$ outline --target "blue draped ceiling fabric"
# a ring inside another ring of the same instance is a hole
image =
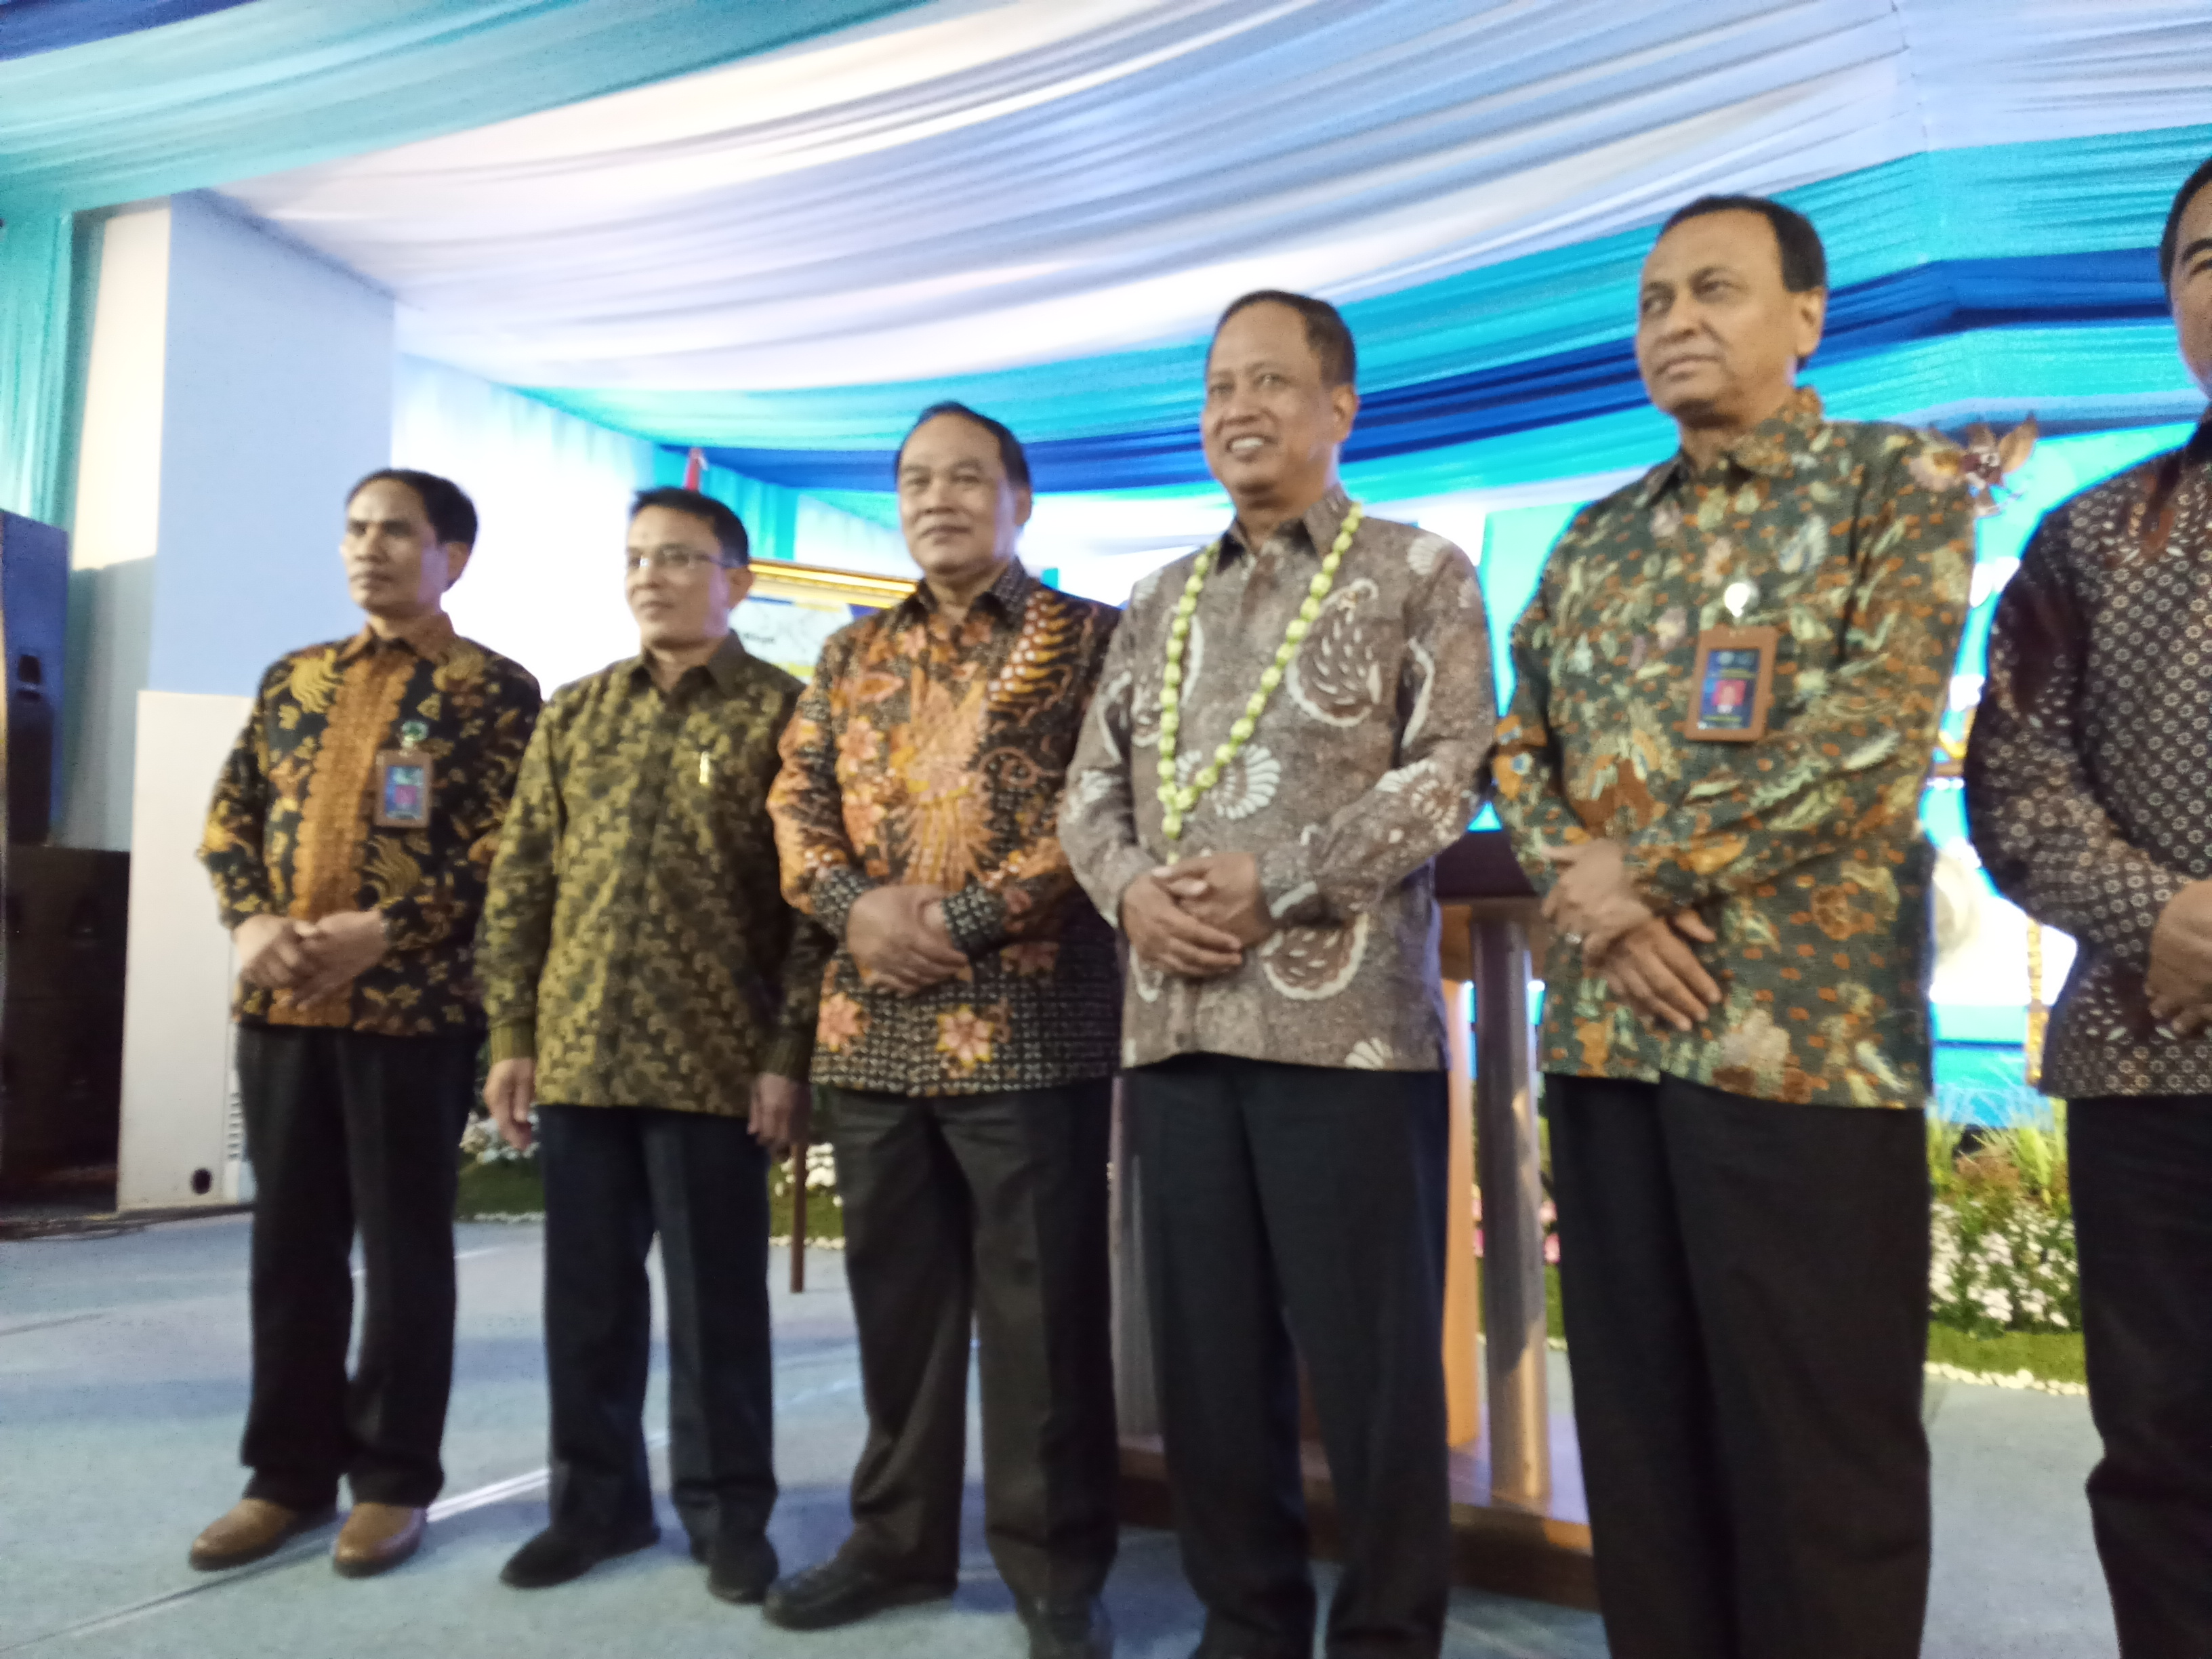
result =
[[[1628,348],[1635,268],[1666,210],[1709,189],[1779,192],[1812,214],[1828,240],[1837,289],[1831,336],[1810,374],[1838,413],[1957,423],[2034,410],[2061,430],[2184,419],[2203,405],[2175,359],[2151,247],[2172,187],[2212,147],[2212,0],[1722,0],[1667,9],[1566,0],[939,0],[918,5],[523,0],[254,0],[164,27],[0,62],[0,212],[52,213],[206,184],[398,295],[404,349],[522,388],[577,415],[881,518],[890,448],[926,402],[957,396],[1001,416],[1033,443],[1042,486],[1139,507],[1208,496],[1192,425],[1204,336],[1224,301],[1255,285],[1307,289],[1344,303],[1360,339],[1365,413],[1346,459],[1353,487],[1385,501],[1478,489],[1494,498],[1648,464],[1670,440],[1643,401]]]

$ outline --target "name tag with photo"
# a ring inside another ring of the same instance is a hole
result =
[[[1765,735],[1775,659],[1778,647],[1778,630],[1771,627],[1745,629],[1712,629],[1699,634],[1692,680],[1693,708],[1684,734],[1692,741],[1752,742]]]
[[[377,810],[373,822],[380,828],[422,829],[429,827],[433,771],[431,757],[427,752],[414,750],[387,750],[379,754],[375,781]]]

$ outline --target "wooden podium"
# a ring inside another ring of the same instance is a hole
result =
[[[1498,831],[1469,834],[1437,860],[1435,877],[1444,919],[1438,971],[1450,1018],[1453,1205],[1448,1236],[1444,1347],[1456,1581],[1466,1585],[1581,1607],[1596,1607],[1588,1522],[1572,1420],[1550,1413],[1540,1155],[1528,997],[1531,937],[1540,925],[1534,896]],[[1153,1382],[1137,1207],[1143,1171],[1117,1115],[1113,1152],[1115,1351],[1121,1441],[1121,1515],[1133,1524],[1171,1525]],[[1336,1516],[1324,1452],[1310,1437],[1304,1446],[1305,1491],[1314,1550],[1325,1559],[1336,1553]],[[1481,1193],[1485,1251],[1479,1273],[1473,1247],[1474,1194]],[[1472,1039],[1465,1014],[1471,990],[1474,1010]]]

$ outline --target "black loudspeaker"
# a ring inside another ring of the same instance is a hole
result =
[[[8,839],[15,843],[40,843],[48,838],[60,800],[62,711],[69,564],[68,536],[60,529],[0,511],[0,627],[4,627],[5,757]]]
[[[0,897],[4,919],[7,981],[0,1011],[0,1183],[16,1188],[58,1172],[113,1165],[118,1153],[130,856],[123,853],[37,846],[9,848],[5,888]]]

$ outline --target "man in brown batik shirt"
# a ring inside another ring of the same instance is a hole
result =
[[[459,1158],[484,1023],[473,971],[472,941],[502,818],[540,702],[536,681],[521,667],[456,635],[441,600],[471,556],[477,519],[470,500],[447,479],[396,470],[370,475],[349,496],[342,552],[350,593],[368,618],[359,635],[290,653],[271,667],[218,781],[201,851],[240,960],[237,1062],[241,1108],[257,1187],[252,1245],[252,1386],[241,1455],[254,1473],[243,1499],[195,1541],[191,1564],[207,1570],[254,1561],[329,1516],[342,1475],[356,1499],[333,1554],[339,1572],[363,1577],[411,1555],[442,1479],[439,1454],[452,1373],[455,1297],[452,1231]],[[349,1257],[356,1227],[364,1249],[366,1311],[354,1376],[345,1374],[354,1294]]]
[[[1999,604],[1966,769],[1972,836],[1995,884],[2035,918],[2075,936],[2080,951],[2046,1036],[2040,1086],[2064,1099],[2092,1408],[2106,1453],[2087,1482],[2092,1519],[2125,1656],[2212,1653],[2212,676],[2203,651],[2212,606],[2212,414],[2186,444],[2077,495],[2045,519]],[[2171,208],[2159,255],[2186,362],[2212,392],[2212,160],[2188,179]]]
[[[1473,816],[1494,711],[1486,623],[1473,563],[1444,538],[1364,514],[1338,482],[1337,459],[1358,411],[1355,343],[1336,309],[1311,297],[1265,290],[1229,307],[1209,349],[1200,428],[1207,462],[1237,507],[1221,538],[1137,585],[1074,766],[1060,830],[1079,879],[1130,944],[1122,1038],[1165,1454],[1186,1573],[1207,1612],[1203,1654],[1279,1656],[1311,1652],[1316,1609],[1300,1493],[1296,1355],[1304,1361],[1335,1486],[1344,1565],[1328,1615],[1330,1653],[1435,1655],[1451,1582],[1441,1336],[1446,1189],[1445,1012],[1435,974],[1439,924],[1429,865]],[[1233,751],[1194,801],[1170,811],[1163,787],[1200,785],[1224,745]],[[1309,623],[1304,617],[1333,553],[1340,558]]]
[[[1118,1452],[1111,1382],[1105,1182],[1119,981],[1109,931],[1081,896],[1055,831],[1063,781],[1116,618],[1110,607],[1057,592],[1029,575],[1015,550],[1030,502],[1027,460],[1011,431],[960,404],[927,410],[903,443],[895,468],[903,532],[923,578],[909,598],[832,637],[784,740],[785,765],[772,797],[787,895],[840,939],[821,1002],[814,1070],[835,1152],[871,1429],[852,1483],[853,1533],[836,1558],[776,1585],[766,1616],[789,1629],[838,1626],[896,1602],[949,1595],[957,1573],[969,1333],[981,1350],[986,1534],[1039,1659],[1106,1654],[1113,1638],[1098,1594],[1115,1553]]]

